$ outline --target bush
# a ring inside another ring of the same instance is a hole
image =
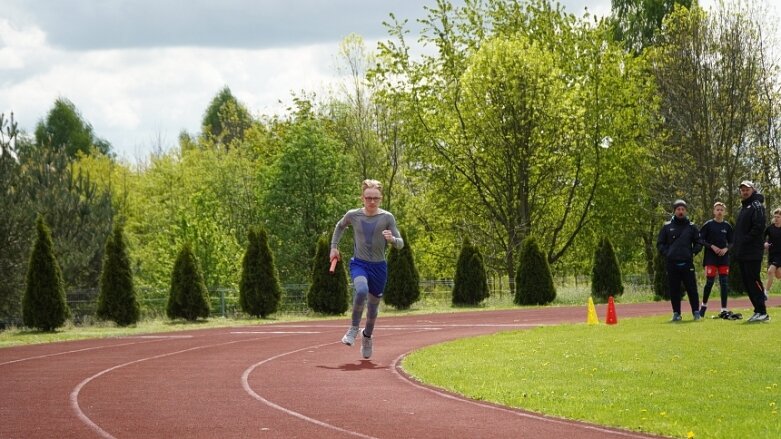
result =
[[[730,258],[729,275],[728,281],[729,295],[731,297],[737,297],[742,296],[748,294],[742,280],[742,276],[740,266],[734,258]],[[718,285],[718,280],[716,282]]]
[[[64,284],[62,273],[53,251],[51,233],[41,214],[37,216],[37,237],[34,243],[29,262],[26,287],[22,302],[23,322],[25,326],[45,331],[52,331],[63,325],[70,316],[70,311],[65,299]]]
[[[190,243],[185,243],[176,259],[173,269],[170,292],[167,307],[167,316],[172,319],[181,318],[191,321],[209,317],[209,300],[201,269],[192,248]]]
[[[242,262],[242,272],[239,293],[239,299],[242,310],[249,315],[263,318],[277,311],[282,298],[282,291],[274,263],[274,259],[268,244],[268,236],[266,230],[262,228],[252,228],[249,233],[249,243]]]
[[[415,266],[414,258],[411,247],[405,233],[401,231],[401,236],[404,242],[404,248],[398,249],[391,247],[388,258],[388,279],[383,298],[386,303],[398,309],[409,309],[411,305],[418,301],[420,297],[419,278],[419,274]]]
[[[140,317],[140,308],[135,292],[131,265],[121,225],[116,225],[111,236],[110,234],[106,241],[104,258],[100,281],[100,291],[97,306],[97,315],[99,319],[115,321],[119,326],[127,326],[137,323]]]
[[[477,247],[472,244],[468,238],[464,239],[457,263],[451,301],[453,306],[475,306],[490,296],[487,283],[487,277],[482,256]]]
[[[601,302],[605,304],[610,296],[618,297],[622,295],[624,291],[624,287],[622,283],[620,268],[611,242],[608,238],[603,237],[595,251],[592,270],[591,283],[592,295],[597,303]]]
[[[654,280],[653,285],[655,300],[670,300],[669,285],[666,269],[666,259],[662,254],[657,251],[654,258]]]
[[[340,315],[349,309],[349,297],[347,276],[342,259],[338,262],[333,274],[329,273],[330,263],[330,240],[324,234],[318,241],[312,268],[312,282],[307,294],[307,304],[314,312],[333,315]]]
[[[540,249],[536,241],[533,237],[527,237],[523,242],[519,258],[519,266],[516,278],[516,290],[514,299],[514,303],[520,305],[543,305],[552,302],[556,297],[556,293],[548,261]]]

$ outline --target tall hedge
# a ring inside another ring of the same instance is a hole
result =
[[[520,305],[543,305],[552,302],[556,297],[556,292],[547,258],[545,257],[536,241],[533,237],[527,237],[522,244],[521,251],[519,257],[519,266],[516,277],[516,290],[514,299],[514,303]]]
[[[268,242],[268,234],[264,228],[251,228],[249,232],[249,242],[242,263],[242,270],[239,294],[240,304],[243,311],[252,316],[263,318],[274,313],[278,310],[282,297],[282,291],[271,251]]]
[[[595,251],[591,279],[591,283],[592,295],[595,301],[605,303],[610,296],[620,297],[624,292],[624,288],[621,277],[620,267],[611,242],[607,237],[603,237],[600,241]]]
[[[489,291],[487,283],[487,278],[483,258],[478,248],[472,244],[468,238],[464,239],[457,263],[451,302],[454,306],[474,306],[479,304],[485,299],[489,297]]]
[[[36,223],[37,235],[30,256],[26,280],[26,287],[22,302],[23,322],[25,326],[45,331],[52,331],[63,325],[70,316],[70,311],[65,298],[64,283],[61,270],[53,251],[53,246],[50,229],[45,223],[42,215],[38,215]]]
[[[383,297],[386,303],[398,309],[409,309],[411,305],[418,301],[420,297],[419,274],[416,268],[411,246],[404,231],[400,230],[401,236],[404,242],[404,247],[398,249],[391,247],[388,257],[388,278]]]
[[[748,294],[742,280],[742,276],[739,263],[738,265],[735,257],[730,258],[728,284],[729,296],[736,297]],[[715,288],[718,288],[718,278],[715,283]]]
[[[654,296],[655,300],[670,300],[669,285],[666,268],[666,258],[660,253],[656,251],[654,259],[654,281],[653,285],[654,291]]]
[[[201,269],[190,243],[185,243],[180,251],[175,262],[172,273],[171,287],[167,307],[167,314],[170,319],[183,318],[190,321],[209,317],[210,307],[208,293],[204,281]]]
[[[119,326],[127,326],[137,323],[140,317],[140,308],[134,287],[133,276],[130,260],[125,240],[122,226],[117,222],[112,233],[107,237],[100,281],[100,291],[97,306],[97,315],[99,319],[115,321]]]
[[[329,273],[330,263],[330,240],[324,235],[319,238],[313,263],[311,277],[312,281],[307,294],[307,303],[309,308],[316,312],[325,314],[336,315],[342,314],[349,309],[350,299],[348,288],[347,274],[344,265],[344,258],[337,263],[334,274]]]

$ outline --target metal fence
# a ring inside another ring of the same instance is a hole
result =
[[[66,297],[75,323],[80,323],[90,319],[95,315],[97,307],[98,288],[68,290]],[[226,287],[214,287],[208,289],[212,316],[235,317],[243,314],[240,307],[238,289]],[[450,279],[429,279],[420,281],[421,299],[417,302],[420,307],[449,305],[454,281]],[[283,284],[282,288],[284,292],[278,313],[306,315],[309,311],[306,301],[306,294],[310,284]],[[140,288],[139,293],[139,303],[145,317],[164,317],[168,296],[168,290],[157,290]],[[578,303],[590,294],[590,280],[588,276],[555,276],[555,282],[558,290],[570,296],[573,303]],[[495,278],[488,281],[490,296],[485,305],[511,305],[513,296],[509,281],[505,278]],[[634,294],[647,292],[650,288],[644,275],[624,275],[625,293]]]

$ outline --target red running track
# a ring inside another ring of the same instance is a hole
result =
[[[482,438],[540,438],[544,437],[617,438],[648,437],[637,433],[547,417],[470,400],[423,386],[407,378],[399,368],[400,359],[414,349],[452,339],[565,322],[586,322],[586,306],[455,313],[399,317],[379,317],[375,333],[375,352],[371,360],[362,360],[359,346],[347,347],[339,343],[348,320],[274,324],[15,347],[0,349],[0,438],[217,438]],[[665,303],[617,305],[618,320],[625,317],[669,313],[669,304]],[[606,315],[603,304],[597,308],[600,316]]]

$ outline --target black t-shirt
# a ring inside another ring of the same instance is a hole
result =
[[[733,229],[730,223],[726,221],[718,222],[712,219],[704,223],[700,231],[700,237],[703,242],[705,249],[703,261],[703,266],[711,265],[720,266],[729,265],[729,252],[722,256],[717,256],[709,246],[714,245],[719,248],[725,248],[731,246],[733,239]]]
[[[765,230],[764,235],[766,242],[771,244],[768,250],[769,254],[781,254],[781,227],[777,227],[771,223]]]

